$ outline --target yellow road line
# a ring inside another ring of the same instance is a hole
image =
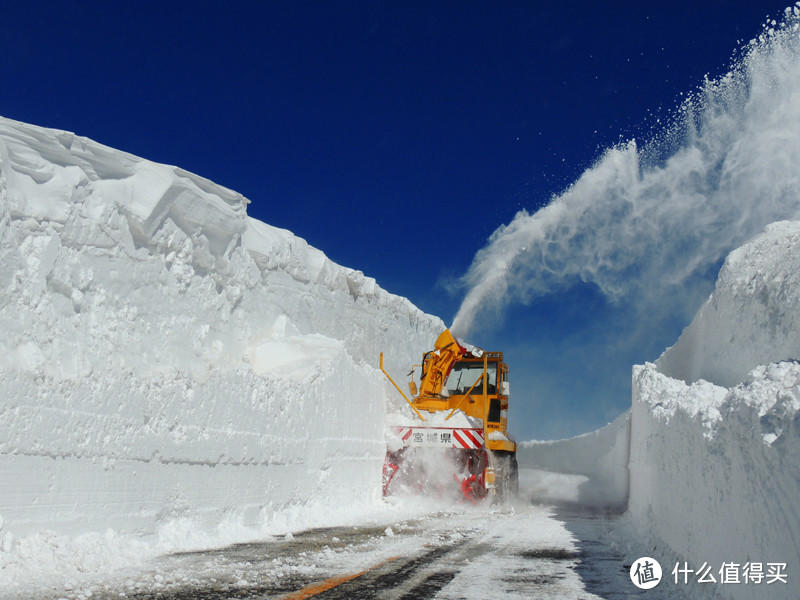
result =
[[[398,555],[397,557],[392,557],[364,570],[354,574],[330,578],[322,582],[307,587],[282,597],[281,600],[304,600],[359,577],[382,566],[400,558]]]

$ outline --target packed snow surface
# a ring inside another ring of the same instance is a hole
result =
[[[215,544],[299,525],[302,513],[331,516],[338,506],[376,505],[384,447],[384,377],[377,368],[379,352],[386,351],[387,369],[399,370],[412,363],[444,328],[441,321],[416,309],[408,300],[388,293],[361,272],[338,266],[294,234],[248,218],[244,196],[178,168],[149,162],[76,135],[0,118],[0,557],[0,590],[21,585],[38,571],[86,570],[107,554],[123,562],[158,551]]]

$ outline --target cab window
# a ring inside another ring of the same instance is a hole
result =
[[[466,394],[482,375],[484,366],[482,362],[457,362],[454,366],[447,381],[446,387],[449,395],[461,395]],[[497,364],[489,362],[487,366],[487,393],[491,395],[496,394],[497,368]],[[472,390],[473,394],[483,394],[483,381]]]

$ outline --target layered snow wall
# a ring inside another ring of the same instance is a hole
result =
[[[247,217],[245,197],[178,168],[152,163],[67,132],[45,129],[0,118],[0,482],[0,560],[7,575],[29,540],[45,531],[68,536],[103,530],[164,538],[177,522],[191,523],[189,531],[212,531],[221,523],[257,527],[310,503],[353,506],[353,499],[376,497],[384,449],[384,379],[377,367],[379,351],[388,350],[386,367],[397,371],[413,361],[445,327],[440,320],[420,312],[406,299],[389,294],[363,273],[336,265],[297,236]]]
[[[555,441],[526,441],[518,444],[518,461],[521,466],[555,472],[582,476],[586,479],[578,485],[575,501],[585,506],[609,510],[624,510],[627,504],[629,484],[628,462],[629,454],[630,414],[626,412],[602,429],[572,438]],[[558,491],[543,489],[538,493],[549,499],[558,499]]]
[[[693,584],[692,597],[704,597],[719,593],[728,598],[796,598],[800,580],[800,366],[800,222],[780,222],[768,226],[765,232],[729,255],[719,275],[715,291],[674,345],[654,364],[634,367],[631,421],[629,507],[626,519],[633,535],[658,548],[671,565],[686,562],[695,569],[706,563],[718,570],[725,564],[761,563],[766,573],[768,563],[785,563],[789,581],[766,586]]]
[[[702,380],[689,385],[661,374],[652,364],[635,367],[630,452],[630,497],[624,525],[640,554],[649,548],[669,573],[679,563],[695,571],[708,564],[718,584],[699,583],[692,574],[687,589],[689,597],[762,598],[796,598],[800,583],[800,421],[800,363],[780,362],[755,368],[744,382],[732,388],[722,388]],[[746,564],[758,563],[766,575],[769,564],[784,564],[783,572],[788,576],[787,582],[723,584],[720,571],[725,564],[735,565],[740,577]]]
[[[731,387],[741,383],[755,366],[790,359],[800,360],[800,235],[797,222],[778,222],[769,226],[763,234],[744,246],[730,253],[721,272],[714,292],[673,347],[669,348],[656,362],[659,371],[667,376],[690,383],[702,379],[723,387]]]
[[[562,441],[522,443],[519,452],[520,464],[584,477],[575,500],[593,507],[627,507],[618,530],[618,540],[632,559],[648,555],[660,560],[668,580],[676,564],[696,571],[706,565],[717,583],[699,583],[692,573],[681,591],[693,598],[796,598],[800,583],[800,361],[800,222],[780,222],[769,225],[763,233],[729,255],[719,275],[714,292],[678,340],[657,362],[633,367],[632,410],[599,431]],[[760,584],[743,578],[755,562],[765,573]],[[740,584],[723,583],[720,569],[729,564],[729,578],[735,564]],[[771,565],[787,576],[786,583],[766,577]],[[543,486],[539,493],[550,500],[555,492]]]

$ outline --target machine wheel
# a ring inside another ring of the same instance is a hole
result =
[[[519,493],[519,474],[517,458],[515,453],[511,453],[511,474],[510,491],[512,496],[517,496]]]
[[[496,451],[491,454],[496,476],[496,494],[495,498],[497,502],[505,502],[518,495],[519,485],[518,466],[515,452],[500,451]]]

